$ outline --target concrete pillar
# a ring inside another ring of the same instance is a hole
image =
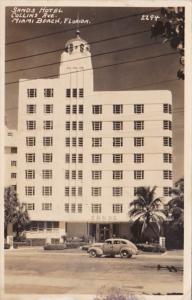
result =
[[[61,243],[65,242],[66,234],[67,236],[66,227],[66,222],[61,221],[60,223],[59,221],[59,227],[60,241]]]
[[[96,225],[96,242],[98,242],[100,238],[100,227],[98,223]]]
[[[112,238],[113,236],[113,224],[111,222],[109,225],[109,237]]]

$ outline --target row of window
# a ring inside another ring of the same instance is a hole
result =
[[[70,203],[65,203],[64,206],[64,211],[67,213],[82,213],[83,211],[83,205],[80,203],[74,203],[68,204]],[[102,209],[102,205],[97,203],[91,205],[91,212],[94,213],[101,213]],[[122,213],[123,211],[123,204],[114,204],[113,203],[112,208],[113,213]],[[53,208],[53,207],[52,203],[42,203],[42,210],[52,210]],[[25,203],[26,209],[29,210],[35,210],[35,203]]]
[[[78,113],[83,114],[84,110],[83,104],[78,106],[76,105],[69,106],[71,105],[66,105],[66,114],[72,114],[70,113],[76,114]],[[123,114],[123,105],[115,104],[112,106],[112,110],[113,114]],[[137,114],[145,113],[144,112],[144,106],[143,104],[139,105],[140,104],[137,104],[133,105],[133,112]],[[102,114],[103,110],[103,106],[101,105],[92,105],[92,113],[95,114]],[[36,104],[27,104],[26,111],[28,113],[36,113]],[[44,104],[44,110],[43,108],[44,113],[53,113],[53,104]],[[171,113],[171,105],[169,104],[163,104],[163,112],[166,113]]]
[[[83,145],[83,137],[66,137],[65,140],[65,146],[68,147],[72,146],[75,147],[77,146],[82,147]],[[113,137],[112,139],[112,143],[113,147],[123,147],[123,143],[124,139],[123,137]],[[26,146],[36,146],[36,137],[34,136],[28,136],[30,137],[26,137]],[[45,136],[47,137],[43,137],[43,146],[53,146],[53,137],[51,136]],[[102,147],[102,138],[100,137],[94,137],[96,138],[92,138],[92,147]],[[142,137],[135,137],[134,140],[134,146],[136,147],[140,147],[144,146],[144,138]],[[163,145],[166,146],[170,146],[172,145],[172,141],[170,137],[163,137]]]
[[[141,114],[144,113],[144,104],[134,104],[133,107],[133,112],[137,114]],[[103,112],[103,106],[101,105],[92,105],[92,113],[95,114],[102,114]],[[123,113],[123,105],[113,105],[113,113],[114,113],[118,114]],[[163,104],[163,113],[167,113],[171,114],[172,112],[172,106],[169,104]]]
[[[80,186],[70,186],[72,187],[66,186],[64,189],[64,194],[66,197],[73,196],[83,196],[83,188]],[[123,196],[123,187],[119,186],[115,187],[112,187],[112,196],[117,197]],[[102,196],[102,187],[92,187],[91,190],[91,195],[95,197],[100,196]],[[42,195],[45,196],[52,196],[52,186],[43,186],[42,189]],[[28,196],[34,196],[35,194],[35,187],[33,186],[26,186],[25,189],[25,194]],[[172,191],[171,187],[163,187],[163,196],[170,196]],[[136,196],[138,191],[139,188],[140,190],[140,187],[134,187],[134,196]]]
[[[71,89],[66,89],[66,97],[76,97],[74,98],[80,97],[80,98],[84,97],[84,92],[83,88],[77,89],[78,88],[75,88]],[[36,98],[37,96],[37,89],[35,88],[29,88],[31,89],[27,89],[27,97],[30,98]],[[44,91],[44,97],[48,98],[53,97],[54,97],[54,89],[52,88],[45,88]]]

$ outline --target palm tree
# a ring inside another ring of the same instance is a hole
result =
[[[168,209],[167,212],[169,216],[171,219],[167,225],[166,232],[168,238],[166,239],[170,242],[168,246],[174,248],[182,248],[183,246],[184,234],[184,178],[180,178],[175,184],[174,188],[171,190],[172,198],[168,203],[167,205]],[[177,239],[174,238],[177,236]]]
[[[8,228],[10,228],[10,235],[12,235],[12,234],[13,227],[18,236],[22,231],[24,231],[26,225],[29,224],[29,217],[24,205],[20,204],[18,201],[17,195],[15,189],[10,186],[5,188],[4,197],[4,236],[6,239],[8,231]]]
[[[155,195],[156,185],[151,190],[150,187],[142,187],[138,188],[137,193],[137,198],[130,203],[131,210],[129,211],[129,215],[131,219],[133,225],[140,223],[141,224],[140,229],[141,232],[139,234],[141,239],[150,241],[153,240],[158,240],[161,232],[163,222],[166,220],[166,217],[162,201],[159,197],[155,199]]]

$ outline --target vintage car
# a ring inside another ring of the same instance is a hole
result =
[[[108,239],[103,243],[97,244],[99,245],[93,244],[90,248],[89,246],[88,252],[90,257],[100,257],[103,255],[113,257],[115,257],[115,255],[119,255],[123,258],[129,258],[133,256],[131,255],[137,255],[139,251],[138,250],[136,246],[131,242],[129,240],[118,238],[110,238],[112,239]]]

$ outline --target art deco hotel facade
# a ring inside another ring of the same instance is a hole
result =
[[[18,135],[17,142],[18,147],[17,160],[17,191],[19,200],[25,204],[32,221],[31,229],[27,233],[27,237],[55,242],[60,240],[62,236],[93,236],[97,241],[113,236],[130,237],[129,220],[129,203],[134,199],[137,188],[141,186],[157,186],[157,196],[168,197],[172,182],[172,120],[171,107],[172,101],[171,92],[162,90],[146,91],[94,91],[93,74],[90,47],[80,36],[78,31],[77,36],[67,42],[60,61],[60,72],[57,78],[40,79],[30,80],[21,79],[19,85]]]

